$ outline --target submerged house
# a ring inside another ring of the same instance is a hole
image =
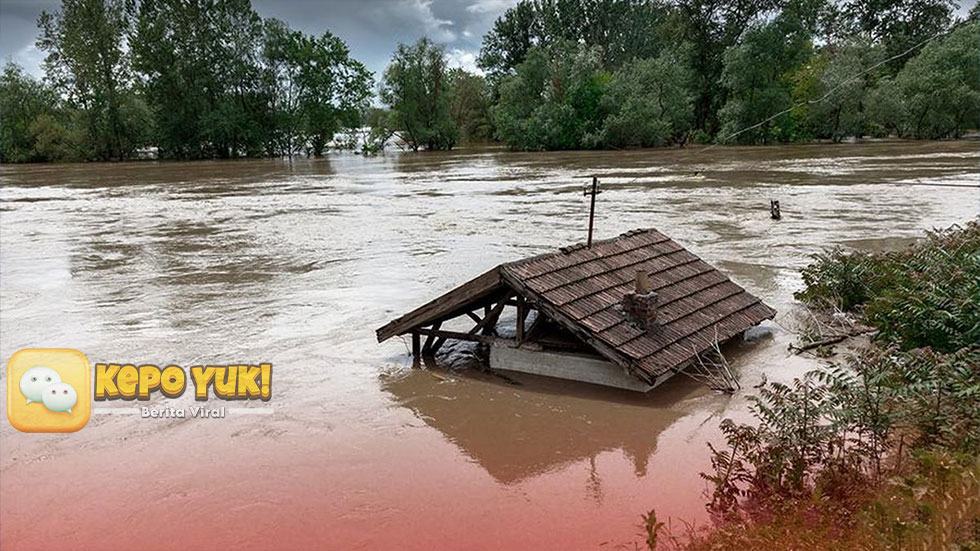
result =
[[[449,339],[479,342],[489,347],[490,367],[574,380],[646,392],[698,360],[700,356],[776,314],[773,309],[665,235],[653,229],[639,229],[588,246],[580,244],[530,258],[502,264],[376,330],[379,343],[394,336],[411,334],[414,357],[433,355]],[[502,337],[497,325],[508,306],[516,311],[513,336]],[[464,319],[473,324],[465,330],[443,328]]]

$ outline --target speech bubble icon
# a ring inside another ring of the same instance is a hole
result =
[[[27,399],[27,404],[34,402],[42,402],[42,395],[46,387],[54,383],[60,383],[62,380],[59,374],[53,369],[42,366],[36,366],[27,370],[21,378],[20,383],[20,390]]]
[[[50,385],[43,390],[43,405],[53,412],[66,412],[71,413],[71,408],[77,403],[77,392],[69,383],[59,382]]]

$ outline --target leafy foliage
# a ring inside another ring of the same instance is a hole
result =
[[[484,39],[480,62],[499,92],[498,137],[512,147],[523,149],[554,149],[659,145],[676,141],[764,143],[890,135],[921,138],[957,137],[976,125],[977,115],[977,25],[963,22],[948,37],[940,34],[952,28],[954,5],[948,0],[882,0],[870,3],[845,0],[788,1],[756,0],[735,3],[716,0],[687,0],[675,3],[656,0],[553,1],[525,0],[504,13]],[[606,72],[625,86],[596,87],[603,106],[623,106],[623,89],[668,87],[672,98],[683,98],[683,126],[671,117],[671,130],[666,128],[659,99],[666,94],[630,94],[628,106],[611,115],[607,107],[596,122],[569,108],[561,92],[573,86],[587,87]],[[587,50],[596,67],[577,76],[583,82],[569,83],[539,99],[546,104],[536,116],[515,90],[538,92],[533,81],[541,70],[541,51],[546,51],[548,76],[565,75]],[[519,133],[519,116],[533,116],[552,126],[539,137]],[[669,71],[650,71],[654,59],[670,59]],[[690,136],[679,136],[681,127],[691,126]]]
[[[491,99],[489,88],[486,81],[483,77],[467,72],[461,69],[454,69],[449,72],[448,78],[450,85],[450,114],[455,122],[461,138],[467,141],[486,141],[492,138],[493,128],[490,112]]]
[[[599,50],[570,42],[563,42],[547,48],[534,48],[512,76],[503,78],[499,86],[500,98],[493,112],[498,137],[512,147],[526,150],[555,149],[647,147],[682,141],[691,127],[691,96],[689,92],[690,74],[677,53],[665,52],[656,58],[633,60],[612,73],[602,68]]]
[[[722,82],[728,93],[728,99],[719,115],[722,126],[720,137],[727,142],[732,136],[737,142],[764,143],[775,141],[793,141],[796,137],[792,117],[781,117],[767,121],[772,116],[791,106],[792,69],[809,57],[810,49],[809,39],[797,21],[778,18],[771,23],[748,30],[742,43],[726,51]],[[753,128],[758,122],[763,124]]]
[[[609,75],[601,70],[597,50],[580,46],[569,41],[547,48],[533,48],[524,62],[517,69],[517,74],[504,80],[500,86],[500,102],[492,109],[498,136],[512,147],[523,149],[575,149],[587,146],[586,136],[597,132],[600,124],[600,104],[604,90],[609,82]]]
[[[874,255],[834,252],[822,256],[803,272],[807,286],[799,298],[821,306],[864,308],[864,320],[880,328],[883,343],[828,369],[814,371],[788,385],[776,383],[765,385],[752,400],[756,423],[741,426],[727,419],[720,425],[727,444],[721,449],[712,448],[712,471],[701,475],[714,487],[710,507],[720,521],[716,531],[693,535],[685,549],[924,549],[975,548],[980,542],[980,404],[980,341],[974,334],[980,302],[976,264],[980,258],[980,225],[975,222],[930,234],[926,241],[901,252]]]
[[[84,132],[84,140],[90,150],[89,155],[102,160],[119,159],[131,156],[137,149],[146,145],[149,139],[145,107],[135,94],[125,42],[131,26],[131,20],[126,13],[126,2],[122,0],[63,0],[61,9],[53,13],[43,11],[38,22],[40,33],[37,43],[38,48],[47,53],[44,63],[47,79],[55,92],[66,100],[67,104],[78,112],[77,121]],[[37,134],[45,137],[46,158],[67,157],[67,151],[50,138],[56,127],[51,119],[36,122]]]
[[[671,52],[665,52],[656,58],[638,59],[626,64],[614,73],[600,103],[603,119],[599,133],[589,142],[604,147],[644,147],[657,146],[679,141],[687,134],[693,122],[691,108],[693,99],[689,91],[691,75],[679,55]]]
[[[452,149],[459,137],[459,131],[450,113],[451,84],[443,47],[435,44],[426,37],[411,45],[399,44],[391,62],[385,71],[380,90],[380,98],[390,109],[396,127],[405,141],[415,150],[424,147],[429,150]]]
[[[598,52],[600,62],[604,68],[615,68],[636,58],[655,57],[663,48],[665,41],[660,39],[661,24],[667,13],[667,6],[658,2],[630,0],[563,1],[559,0],[522,0],[501,16],[484,38],[479,62],[480,66],[496,78],[513,73],[535,47],[548,49],[562,43],[573,42]]]
[[[980,111],[980,68],[976,62],[980,54],[977,37],[980,32],[980,24],[964,25],[942,40],[931,43],[922,50],[921,54],[908,62],[895,79],[895,86],[900,95],[897,101],[902,116],[900,130],[903,135],[931,139],[949,137],[959,137],[966,129],[975,127]]]
[[[878,329],[883,340],[899,344],[906,349],[929,346],[938,351],[949,352],[980,343],[980,223],[973,221],[964,226],[929,233],[925,241],[903,251],[874,254],[857,252],[847,253],[839,249],[820,255],[802,272],[805,288],[796,295],[798,299],[815,306],[850,311],[862,310],[864,322]]]
[[[344,42],[328,32],[315,36],[296,31],[279,21],[259,17],[248,0],[63,0],[60,10],[41,15],[38,47],[46,53],[44,82],[34,91],[47,98],[43,114],[33,102],[23,110],[10,101],[2,112],[2,156],[8,161],[133,159],[153,148],[163,157],[190,159],[322,154],[338,135],[373,134],[365,150],[376,151],[394,133],[415,149],[449,149],[461,140],[499,139],[513,148],[526,150],[639,147],[710,142],[768,143],[873,136],[929,139],[959,137],[976,127],[980,106],[976,9],[969,20],[956,21],[953,0],[679,0],[522,0],[501,15],[484,38],[479,61],[487,77],[448,69],[443,47],[426,39],[397,49],[379,91],[389,113],[378,130],[357,129],[370,103],[373,76],[353,58]],[[30,86],[7,79],[7,93],[20,98]]]
[[[268,96],[273,100],[272,115],[275,122],[275,133],[269,148],[273,154],[292,155],[304,147],[311,156],[320,157],[334,136],[342,128],[356,126],[369,98],[372,79],[370,74],[361,63],[351,58],[346,44],[328,31],[318,37],[292,30],[280,21],[270,20],[265,23],[265,36],[262,54],[269,88]]]

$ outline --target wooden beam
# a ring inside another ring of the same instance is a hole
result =
[[[481,323],[482,327],[474,328],[474,331],[480,331],[485,335],[490,335],[494,333],[496,324],[504,308],[507,304],[509,299],[513,296],[513,293],[506,293],[500,300],[494,308],[486,315]]]
[[[467,316],[468,316],[474,321],[479,324],[482,320],[478,315],[473,312],[467,312]]]
[[[483,274],[406,314],[390,322],[384,326],[376,330],[378,341],[382,342],[396,335],[407,334],[415,327],[431,324],[440,319],[445,319],[450,312],[458,310],[472,303],[477,303],[482,300],[503,291],[501,284],[499,267],[495,267]]]
[[[421,347],[420,339],[420,335],[418,331],[413,331],[411,337],[412,335],[412,353],[413,357],[418,358],[420,357]]]
[[[475,335],[482,331],[482,335],[491,336],[490,330],[494,330],[494,325],[505,307],[508,299],[511,295],[511,293],[504,295],[495,307],[466,334],[471,335]],[[433,354],[441,347],[448,338],[456,338],[446,335],[442,335],[432,344],[430,353]],[[433,328],[438,330],[438,327]]]
[[[424,345],[422,348],[422,355],[434,355],[433,345],[435,341],[435,337],[430,333],[426,333],[421,330],[418,331],[422,334],[426,334],[428,335]],[[432,329],[437,330],[441,327],[441,322],[436,322],[438,323],[433,324]]]
[[[466,333],[446,330],[428,329],[418,329],[419,333],[431,337],[435,337],[440,340],[451,339],[483,343],[488,344],[494,340],[494,337],[471,333]]]

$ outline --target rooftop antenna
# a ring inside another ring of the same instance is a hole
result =
[[[594,224],[595,204],[596,197],[601,191],[597,189],[598,183],[598,179],[594,176],[592,180],[591,190],[587,185],[584,191],[584,196],[591,196],[588,232],[587,248],[591,248]]]

